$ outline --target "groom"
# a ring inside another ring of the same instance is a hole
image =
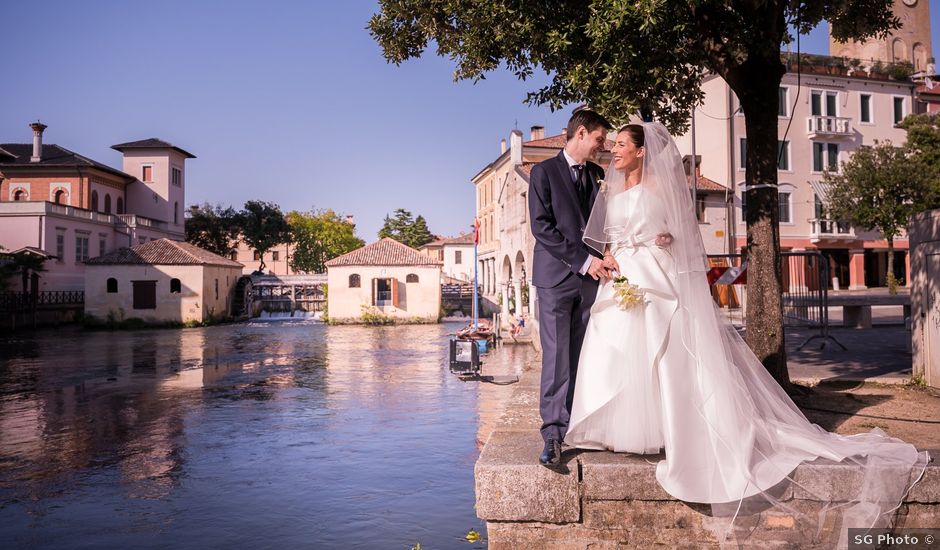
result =
[[[612,127],[604,117],[588,109],[575,110],[568,123],[566,131],[567,143],[559,155],[535,165],[531,172],[528,200],[532,232],[536,242],[534,250],[532,281],[538,292],[538,313],[542,351],[542,363],[540,397],[541,432],[545,445],[539,459],[542,465],[553,467],[561,463],[561,445],[567,430],[580,351],[600,278],[609,277],[610,273],[596,253],[583,243],[582,237],[603,173],[601,167],[588,160],[605,145],[607,132]]]

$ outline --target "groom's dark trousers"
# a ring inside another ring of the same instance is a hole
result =
[[[541,433],[544,439],[563,441],[568,425],[580,351],[599,283],[589,275],[580,273],[590,255],[601,256],[583,243],[582,236],[597,190],[597,181],[603,177],[603,170],[595,164],[587,162],[585,182],[590,188],[584,199],[579,198],[575,178],[562,152],[558,156],[535,165],[531,172],[528,199],[532,233],[536,242],[534,250],[532,280],[537,289],[539,329],[542,352],[542,365],[540,395]]]

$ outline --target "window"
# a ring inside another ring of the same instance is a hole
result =
[[[28,199],[28,196],[26,191],[22,189],[18,189],[14,192],[13,199],[15,201],[24,201]]]
[[[790,145],[789,141],[782,141],[778,140],[778,170],[783,170],[785,171],[790,170]]]
[[[219,280],[215,278],[214,283],[214,290],[215,300],[219,300]]]
[[[361,284],[360,276],[357,274],[351,274],[348,280],[348,284],[349,288],[360,288]]]
[[[739,138],[739,160],[740,158],[739,168],[742,170],[746,169],[747,138]]]
[[[110,214],[111,212],[111,199],[110,194],[106,194],[105,196],[104,203],[104,213],[106,214]]]
[[[182,183],[182,173],[180,169],[175,167],[171,169],[171,181],[172,185],[176,186],[181,187]]]
[[[98,195],[97,191],[92,191],[91,196],[91,210],[97,212],[98,210]]]
[[[142,165],[142,182],[152,182],[152,175],[153,169],[152,165]]]
[[[406,283],[417,283],[419,282],[419,278],[417,274],[408,274],[406,277]]]
[[[174,202],[174,224],[179,224],[179,204],[178,202]]]
[[[260,261],[261,259],[261,255],[258,251],[254,251],[253,254],[253,260],[256,261]]]
[[[814,116],[838,116],[837,107],[837,92],[825,92],[818,90],[814,90],[811,94],[811,114]]]
[[[779,223],[791,223],[791,193],[787,192],[778,192],[779,218]]]
[[[89,259],[89,239],[88,235],[76,235],[75,244],[75,258],[76,262],[83,262]]]
[[[827,143],[813,142],[813,172],[820,172],[827,170],[836,172],[840,169],[838,163],[839,157],[839,145],[835,143]]]
[[[814,194],[814,214],[815,218],[820,219],[825,219],[824,206],[822,201],[818,195]]]
[[[156,281],[132,281],[133,293],[133,309],[156,309]]]
[[[116,213],[119,214],[124,214],[124,208],[123,199],[120,197],[118,197],[116,203]]]
[[[822,143],[814,142],[812,146],[813,146],[813,172],[822,172],[824,164],[823,162],[824,148],[824,144]]]
[[[872,123],[873,121],[871,105],[872,107],[872,96],[869,94],[860,94],[860,122],[867,123]]]
[[[54,196],[54,200],[55,204],[67,204],[67,194],[64,190],[60,189],[55,192]]]
[[[181,293],[181,283],[180,279],[176,278],[172,278],[170,281],[170,293]]]
[[[454,263],[458,265],[462,264],[462,251],[458,250],[459,251],[455,251],[455,261]]]
[[[785,87],[778,87],[778,117],[787,117],[789,114],[788,89]]]
[[[107,279],[106,284],[106,293],[118,293],[118,283],[117,279],[112,277]]]
[[[746,190],[744,189],[742,183],[742,189],[740,197],[741,199],[741,223],[745,223],[747,218],[746,195]]]
[[[104,236],[99,236],[99,255],[104,255],[106,252],[106,237]]]
[[[65,234],[63,229],[56,234],[56,252],[57,260],[61,262],[64,261]]]
[[[230,259],[234,261],[237,261],[237,255],[238,257],[237,251],[231,251],[229,255]]]
[[[696,194],[695,209],[697,221],[700,223],[706,223],[705,214],[706,198],[705,194],[700,193]]]
[[[276,262],[279,261],[279,251],[272,251],[272,261]]]
[[[821,100],[822,102],[822,93],[818,91],[813,91],[811,94],[811,114],[815,116],[820,116],[822,113]]]
[[[827,169],[831,171],[838,171],[839,169],[838,163],[839,149],[839,145],[834,143],[828,143],[827,146],[828,166]]]
[[[893,118],[894,124],[899,124],[903,120],[905,115],[904,97],[893,97]]]

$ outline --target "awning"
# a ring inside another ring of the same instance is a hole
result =
[[[824,181],[813,181],[809,181],[809,182],[814,192],[819,198],[825,207],[829,207],[829,184]]]

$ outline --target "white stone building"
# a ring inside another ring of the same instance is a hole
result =
[[[421,246],[418,251],[442,262],[442,283],[454,284],[467,283],[472,283],[473,277],[473,255],[474,251],[473,234],[471,233],[452,238],[441,238]]]
[[[364,313],[385,316],[397,321],[438,322],[441,311],[441,262],[390,238],[384,238],[326,262],[328,286],[327,294],[329,319],[331,323],[351,323],[362,322]]]
[[[104,255],[89,259],[85,267],[85,315],[100,321],[122,321],[134,318],[150,323],[173,323],[202,322],[229,318],[232,314],[233,291],[242,273],[242,265],[188,243],[163,238],[130,247],[120,248]]]

